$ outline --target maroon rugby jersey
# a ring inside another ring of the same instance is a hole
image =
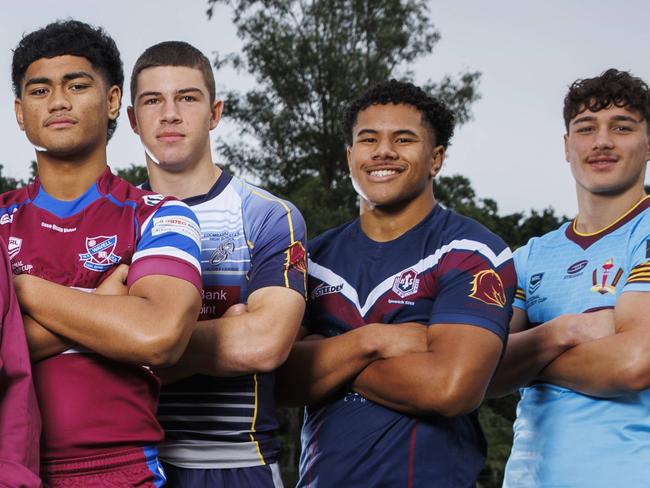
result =
[[[14,273],[28,273],[62,285],[92,291],[114,267],[121,263],[130,264],[129,285],[142,276],[157,274],[171,275],[189,281],[201,290],[199,257],[200,237],[198,222],[190,209],[181,202],[138,189],[112,174],[109,168],[79,199],[68,202],[57,200],[46,193],[38,180],[24,188],[0,195],[0,236],[7,244]],[[42,461],[63,460],[98,454],[117,448],[147,445],[159,442],[163,435],[155,416],[160,382],[147,368],[115,361],[78,347],[36,363],[33,367],[34,380],[43,422]]]

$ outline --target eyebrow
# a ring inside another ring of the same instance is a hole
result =
[[[407,129],[399,129],[397,130],[392,132],[393,135],[410,135],[416,137],[420,137],[418,134],[411,130]],[[364,129],[359,130],[356,134],[357,137],[364,134],[377,134],[378,132],[377,130],[364,128]]]
[[[62,80],[65,82],[80,78],[88,78],[92,80],[96,79],[89,73],[84,71],[75,72],[67,73],[63,75]],[[36,84],[52,84],[52,79],[47,77],[34,77],[36,78],[31,78],[25,83],[25,87]]]
[[[627,122],[640,123],[641,121],[634,118],[635,117],[624,115],[615,115],[609,120]],[[571,125],[573,125],[585,122],[592,122],[597,118],[594,116],[584,116],[579,118],[578,118],[571,122]]]
[[[199,88],[193,87],[188,87],[190,88],[185,88],[177,90],[174,94],[179,94],[194,93],[198,92],[203,95],[203,93]],[[142,93],[136,98],[139,100],[145,97],[152,96],[161,96],[163,92],[157,91],[147,91]]]

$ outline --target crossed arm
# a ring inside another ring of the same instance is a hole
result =
[[[184,280],[170,276],[152,275],[139,278],[128,290],[128,295],[102,295],[98,293],[87,293],[56,284],[30,275],[15,276],[14,282],[21,307],[26,317],[26,332],[33,361],[39,360],[78,344],[107,357],[121,361],[160,367],[175,363],[180,357],[189,340],[200,305],[200,296],[195,286]],[[115,272],[126,273],[126,267],[121,267]]]
[[[272,371],[285,361],[296,337],[305,306],[304,296],[289,288],[272,286],[256,290],[249,297],[247,305],[235,305],[222,318],[197,322],[185,354],[176,366],[158,372],[165,383],[171,382],[196,373],[218,376],[229,376]]]
[[[624,292],[618,297],[613,317],[617,333],[592,341],[581,344],[562,354],[541,371],[539,379],[564,386],[589,395],[604,397],[617,396],[630,391],[639,391],[650,387],[650,321],[646,312],[650,304],[650,294],[642,292]]]
[[[399,411],[412,414],[439,414],[449,416],[461,415],[475,409],[482,399],[499,358],[502,346],[501,340],[492,332],[472,325],[452,324],[435,324],[429,327],[413,324],[394,325],[386,324],[370,324],[342,335],[325,339],[298,342],[294,347],[288,361],[281,369],[279,384],[283,399],[292,403],[315,403],[342,386],[352,385],[353,389],[376,402]]]

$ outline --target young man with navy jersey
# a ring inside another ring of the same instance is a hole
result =
[[[47,487],[70,486],[160,486],[164,481],[154,446],[164,435],[155,417],[159,382],[149,368],[170,365],[177,361],[188,343],[200,305],[199,228],[195,215],[184,203],[135,188],[111,173],[106,160],[106,143],[114,131],[120,107],[123,78],[122,65],[115,42],[102,30],[77,21],[58,21],[25,36],[13,52],[12,71],[17,123],[37,152],[38,176],[31,185],[0,195],[0,238],[7,244],[18,297],[22,308],[33,366],[34,382],[43,422],[41,453],[41,477]],[[104,296],[115,293],[103,283],[110,273],[119,273],[127,288],[125,296]],[[128,276],[120,264],[129,264]]]
[[[277,465],[279,442],[275,435],[274,369],[284,362],[295,339],[304,310],[306,273],[305,228],[301,215],[293,205],[224,171],[212,162],[209,134],[219,121],[224,103],[216,98],[214,77],[209,61],[201,52],[185,42],[161,42],[147,49],[136,62],[131,79],[132,106],[128,112],[133,130],[139,135],[145,150],[149,179],[143,186],[166,195],[180,197],[197,213],[202,231],[203,308],[188,348],[178,365],[162,373],[167,383],[163,390],[158,415],[166,434],[160,452],[168,473],[170,484],[179,487],[271,488],[282,485]]]
[[[308,404],[303,429],[299,487],[473,487],[485,459],[485,442],[475,413],[499,360],[506,338],[515,278],[510,251],[503,241],[476,222],[437,205],[432,189],[432,180],[441,168],[454,125],[453,115],[446,105],[412,84],[393,80],[375,86],[350,104],[343,120],[351,179],[360,198],[361,217],[322,234],[310,244],[308,275],[309,300],[303,339],[296,343],[281,375],[282,394],[289,401]],[[386,332],[393,334],[388,343],[382,337]]]
[[[611,69],[598,76],[573,82],[564,100],[565,154],[575,179],[579,215],[555,231],[534,239],[514,253],[518,282],[507,352],[491,387],[491,394],[503,394],[522,386],[511,456],[506,467],[504,486],[526,488],[558,486],[582,487],[647,486],[650,462],[650,325],[645,312],[650,302],[650,201],[644,190],[646,164],[650,156],[650,89],[646,83],[626,72]]]

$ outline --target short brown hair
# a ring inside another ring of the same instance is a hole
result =
[[[165,41],[150,47],[143,52],[137,60],[133,69],[130,82],[131,100],[133,104],[137,87],[137,79],[139,74],[145,69],[154,67],[171,66],[178,66],[198,69],[202,74],[205,83],[208,89],[211,104],[215,102],[216,97],[215,82],[211,65],[207,57],[192,45],[186,42],[180,41]]]

